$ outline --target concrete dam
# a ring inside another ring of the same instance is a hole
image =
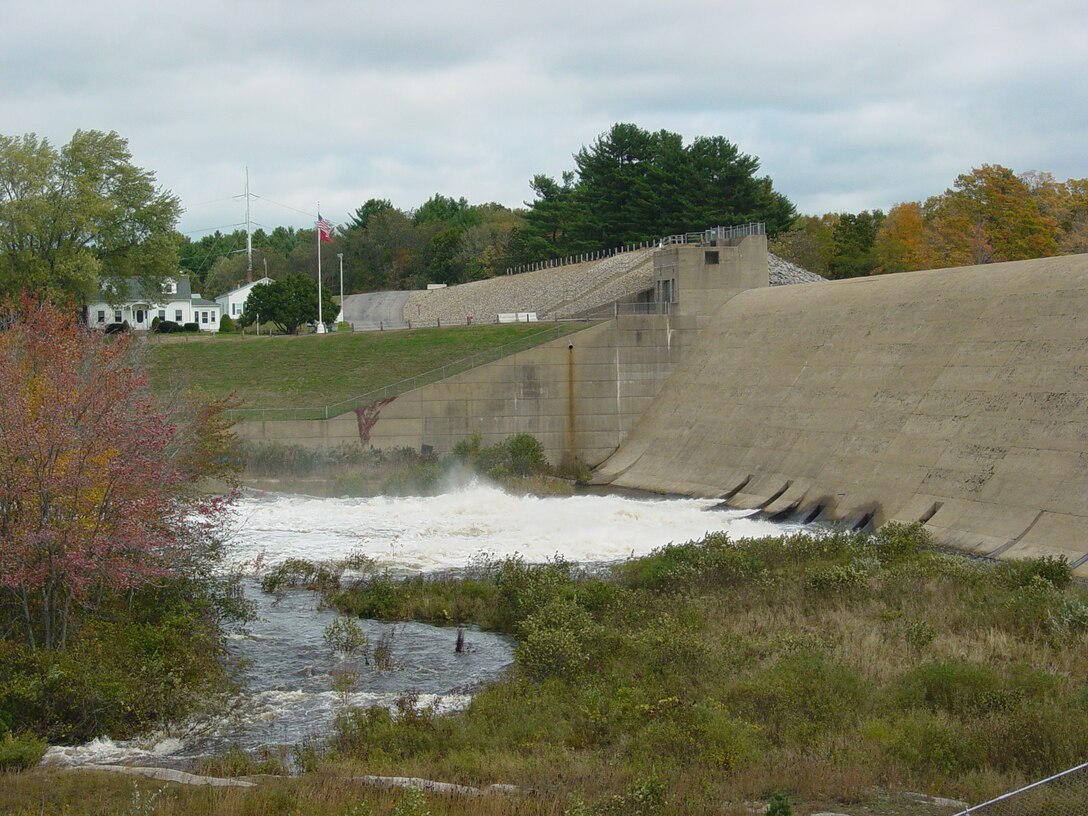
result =
[[[378,447],[429,445],[441,453],[474,432],[487,444],[519,431],[539,437],[553,461],[576,459],[595,467],[594,482],[658,492],[713,497],[780,518],[878,526],[889,520],[921,522],[943,543],[993,558],[1064,554],[1081,577],[1088,571],[1088,255],[788,286],[768,286],[766,240],[761,234],[659,248],[653,256],[653,290],[640,299],[657,314],[623,314],[585,330],[336,419],[314,422],[243,422],[239,432],[248,439],[325,445],[359,441]]]
[[[598,481],[629,487],[725,498],[732,506],[756,508],[781,517],[879,525],[889,520],[924,523],[941,542],[978,554],[1007,557],[1066,555],[1079,575],[1086,575],[1088,516],[1088,255],[743,291],[719,310],[618,452],[598,469]]]

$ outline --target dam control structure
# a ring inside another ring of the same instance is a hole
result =
[[[942,543],[993,557],[1065,556],[1080,576],[1088,575],[1088,254],[789,286],[768,286],[768,254],[763,231],[748,228],[675,237],[653,251],[651,287],[616,304],[612,317],[576,333],[331,420],[241,423],[239,434],[250,439],[320,446],[359,442],[377,447],[428,446],[441,453],[476,432],[486,445],[523,431],[539,438],[553,462],[576,459],[594,468],[595,483],[719,499],[778,518],[876,526],[890,520],[924,523]]]

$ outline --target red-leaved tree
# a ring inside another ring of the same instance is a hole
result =
[[[0,606],[9,625],[19,626],[30,648],[63,649],[78,621],[105,600],[190,567],[208,529],[227,509],[226,502],[203,499],[193,486],[202,475],[218,470],[230,430],[216,404],[194,412],[161,409],[146,390],[146,374],[134,364],[134,349],[128,337],[107,337],[80,326],[72,311],[28,298],[4,306],[0,315]]]

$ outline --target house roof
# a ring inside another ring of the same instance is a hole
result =
[[[245,283],[229,291],[218,296],[217,300],[227,299],[236,294],[249,289],[257,285],[270,284],[274,280],[267,276],[264,276],[257,280]]]
[[[115,278],[103,280],[98,295],[99,300],[109,302],[126,302],[162,304],[172,300],[189,300],[195,305],[208,306],[216,306],[214,302],[202,298],[198,295],[194,297],[190,278],[184,274],[163,279],[164,289],[156,291],[148,291],[149,282],[139,278]],[[173,282],[177,288],[175,292],[167,292],[164,285]]]

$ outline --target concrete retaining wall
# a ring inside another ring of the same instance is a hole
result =
[[[374,422],[368,436],[355,412],[329,420],[244,422],[235,427],[238,435],[252,442],[276,442],[318,447],[363,443],[378,448],[430,446],[442,454],[475,432],[484,444],[493,444],[521,431],[538,437],[554,465],[573,458],[594,466],[615,451],[633,423],[644,413],[694,339],[694,320],[663,315],[621,317],[407,393],[385,404],[372,406]]]
[[[620,486],[728,498],[732,504],[795,517],[882,523],[887,520],[924,521],[940,540],[972,552],[1007,557],[1064,553],[1084,575],[1088,532],[1088,255],[754,290],[741,293],[721,307],[622,448],[599,469],[598,480]]]

